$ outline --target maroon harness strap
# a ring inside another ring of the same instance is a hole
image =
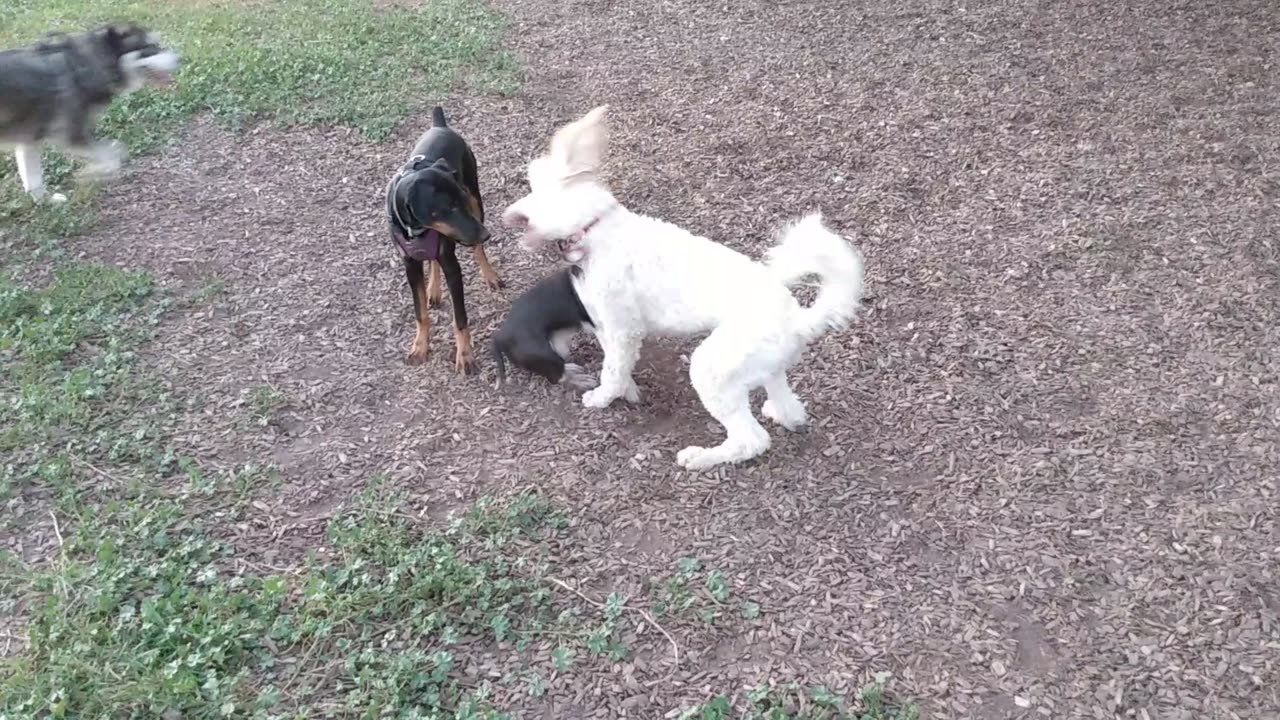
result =
[[[406,237],[402,234],[397,233],[397,241],[403,253],[410,258],[421,262],[438,261],[441,247],[441,236],[435,229],[428,229],[424,234],[411,238]]]

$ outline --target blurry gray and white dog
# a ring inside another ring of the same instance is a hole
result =
[[[118,171],[125,157],[124,147],[118,141],[96,139],[93,129],[98,117],[116,97],[135,91],[147,85],[168,86],[181,61],[175,52],[161,46],[154,35],[135,23],[112,24],[79,34],[50,34],[37,44],[22,48],[0,51],[0,146],[13,147],[23,188],[36,200],[66,200],[61,194],[48,195],[44,184],[41,149],[47,143],[90,162],[85,173],[92,177],[109,177]]]

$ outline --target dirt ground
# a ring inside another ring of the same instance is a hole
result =
[[[187,449],[218,464],[268,459],[281,469],[283,485],[262,491],[256,516],[237,531],[245,552],[279,565],[321,541],[328,515],[382,472],[432,518],[481,496],[537,488],[572,512],[571,540],[557,550],[558,573],[598,592],[629,591],[689,554],[726,571],[737,593],[762,605],[761,620],[675,627],[684,658],[669,680],[670,648],[657,632],[638,636],[636,661],[516,708],[522,717],[645,717],[762,681],[795,679],[848,692],[877,670],[892,670],[897,694],[920,699],[928,716],[958,718],[1255,718],[1280,711],[1280,527],[1277,522],[1280,433],[1277,211],[1280,95],[1275,84],[1280,12],[1266,0],[1209,3],[817,1],[709,3],[698,0],[498,0],[514,18],[511,39],[528,74],[517,97],[455,96],[443,104],[479,156],[486,204],[494,216],[524,189],[524,162],[544,148],[554,128],[601,102],[612,105],[610,180],[624,202],[758,256],[780,221],[815,208],[862,247],[868,263],[868,310],[851,330],[822,338],[791,373],[817,424],[808,435],[782,434],[760,462],[698,476],[677,469],[675,451],[720,438],[686,381],[688,340],[648,343],[638,373],[643,403],[588,411],[572,395],[520,376],[501,394],[490,361],[474,379],[454,376],[447,309],[437,311],[431,362],[416,368],[400,363],[412,335],[410,298],[382,216],[381,191],[427,117],[407,122],[393,142],[373,146],[347,130],[229,133],[198,123],[172,151],[132,164],[132,177],[109,190],[105,223],[72,247],[87,257],[151,268],[184,293],[222,282],[226,290],[200,311],[170,318],[150,350],[150,363],[197,402],[180,424]],[[481,344],[514,295],[551,270],[499,230],[489,254],[509,288],[486,289],[466,256],[468,305]],[[265,383],[283,398],[270,426],[245,431],[245,403]]]

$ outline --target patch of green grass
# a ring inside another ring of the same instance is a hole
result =
[[[110,504],[86,507],[80,517],[63,517],[63,522],[78,528],[63,549],[67,555],[51,568],[29,572],[20,567],[10,571],[28,581],[34,610],[28,629],[31,649],[0,671],[0,714],[10,717],[61,717],[158,716],[168,710],[182,711],[204,706],[214,710],[201,716],[214,718],[221,708],[253,700],[248,670],[265,659],[262,642],[285,600],[280,585],[253,578],[225,576],[219,566],[229,555],[228,547],[212,541],[183,519],[178,505],[164,502],[133,505]]]
[[[498,718],[484,685],[467,682],[453,663],[460,643],[506,643],[526,652],[535,638],[553,636],[565,643],[561,652],[531,661],[565,667],[598,630],[569,613],[554,613],[542,555],[546,537],[563,529],[566,521],[534,496],[479,504],[442,531],[429,532],[399,511],[400,499],[375,485],[329,528],[332,557],[312,560],[281,576],[258,572],[239,561],[232,545],[212,536],[203,518],[237,512],[270,473],[251,464],[229,472],[207,472],[195,459],[172,456],[165,446],[167,424],[142,422],[157,396],[133,358],[165,304],[147,276],[98,266],[74,266],[56,272],[45,287],[30,287],[8,279],[0,288],[0,357],[8,371],[0,381],[0,436],[5,440],[7,491],[51,490],[61,549],[51,563],[28,566],[10,557],[0,558],[0,609],[24,612],[30,646],[20,655],[0,661],[0,717],[382,717]],[[523,667],[518,672],[534,696],[548,691],[547,674]],[[172,469],[187,481],[167,486],[159,479]],[[617,612],[605,613],[611,636]]]
[[[0,277],[0,364],[6,371],[0,377],[0,452],[5,458],[0,467],[0,498],[12,493],[19,483],[37,481],[56,488],[70,481],[72,464],[95,458],[119,460],[147,454],[155,437],[155,416],[163,413],[167,397],[160,390],[143,383],[125,383],[137,361],[136,348],[166,306],[153,298],[153,282],[147,275],[94,265],[77,265],[57,271],[47,286],[34,289]],[[151,407],[148,413],[133,413],[137,403],[145,400]]]
[[[90,186],[68,187],[62,191],[70,197],[67,203],[36,206],[22,190],[10,154],[0,152],[0,243],[6,254],[11,254],[17,249],[18,241],[45,254],[58,254],[57,240],[78,235],[87,231],[97,221]],[[71,163],[55,150],[46,153],[46,184],[61,183],[70,175]]]
[[[550,618],[550,594],[527,556],[493,552],[496,531],[512,541],[550,531],[543,523],[525,524],[517,514],[538,503],[532,499],[480,509],[445,531],[421,534],[409,520],[388,513],[377,499],[367,498],[329,527],[337,557],[323,563],[313,559],[301,573],[287,577],[237,572],[232,546],[214,540],[173,501],[92,505],[62,521],[76,528],[53,567],[33,570],[12,565],[5,574],[27,588],[33,608],[29,651],[0,670],[0,717],[156,717],[175,712],[187,717],[329,715],[380,717],[393,710],[397,717],[495,717],[482,689],[463,686],[454,668],[454,648],[466,637],[506,641]]]
[[[0,47],[23,46],[51,31],[78,32],[111,21],[132,20],[147,26],[184,57],[174,89],[146,90],[115,101],[99,123],[101,136],[123,140],[134,155],[156,148],[197,113],[207,113],[233,129],[259,117],[284,124],[337,125],[357,128],[370,139],[381,139],[411,111],[433,100],[464,78],[485,90],[513,90],[518,77],[513,59],[499,47],[503,18],[475,0],[428,0],[380,11],[368,0],[242,0],[163,3],[134,0],[10,0],[0,5]],[[59,153],[46,152],[46,182],[71,195],[70,206],[32,211],[31,203],[19,190],[12,161],[0,159],[0,234],[9,223],[36,240],[82,232],[93,221],[89,187],[80,182],[67,184],[72,164]]]
[[[526,654],[505,676],[539,697],[582,656],[619,660],[628,653],[618,640],[624,598],[611,595],[603,609],[553,608],[546,541],[567,526],[565,519],[533,495],[479,503],[443,529],[425,532],[423,523],[402,513],[400,498],[376,483],[329,527],[330,554],[273,574],[243,563],[232,545],[213,534],[242,512],[263,483],[278,482],[269,468],[251,463],[228,470],[208,469],[168,448],[176,402],[142,371],[136,353],[168,303],[146,275],[79,264],[57,271],[40,287],[5,279],[0,286],[0,412],[5,498],[44,509],[58,525],[59,553],[50,561],[29,566],[11,557],[0,558],[0,609],[26,619],[29,646],[21,655],[0,660],[0,717],[318,717],[322,716],[496,718],[485,684],[468,681],[455,665],[459,647],[485,643]],[[251,394],[254,411],[268,413],[277,399],[267,392]],[[26,532],[28,517],[5,517],[7,531]],[[559,644],[542,655],[531,651],[551,638]]]
[[[186,478],[187,483],[176,491],[180,499],[214,501],[221,507],[236,511],[243,509],[261,489],[268,487],[278,487],[283,480],[275,468],[249,463],[229,471],[207,473],[195,459],[183,456],[176,459],[177,467]]]
[[[820,686],[804,688],[794,683],[779,687],[759,686],[749,691],[735,703],[728,695],[718,695],[702,705],[687,709],[676,716],[682,720],[919,720],[919,708],[911,703],[894,703],[885,698],[890,675],[881,672],[851,700],[847,699]]]

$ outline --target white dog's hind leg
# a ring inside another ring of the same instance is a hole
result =
[[[762,415],[792,432],[802,430],[808,421],[806,410],[803,404],[790,387],[784,373],[779,373],[764,383],[767,394],[767,398],[762,407]]]
[[[676,454],[679,466],[692,470],[704,470],[720,464],[742,462],[764,453],[770,446],[769,435],[752,414],[748,394],[751,378],[747,377],[749,368],[743,366],[745,359],[741,353],[733,354],[722,329],[714,332],[693,353],[690,363],[690,376],[693,386],[707,411],[724,426],[727,436],[724,442],[714,448],[688,447]]]
[[[41,202],[47,199],[55,203],[65,202],[66,197],[60,193],[48,194],[43,179],[43,173],[41,149],[39,145],[20,144],[15,147],[15,158],[20,179],[24,189],[34,201]]]
[[[623,397],[629,402],[639,402],[639,393],[632,377],[632,371],[637,360],[642,342],[639,338],[621,337],[605,333],[598,336],[604,351],[604,360],[599,387],[583,395],[583,405],[593,408],[605,408],[615,399]]]

